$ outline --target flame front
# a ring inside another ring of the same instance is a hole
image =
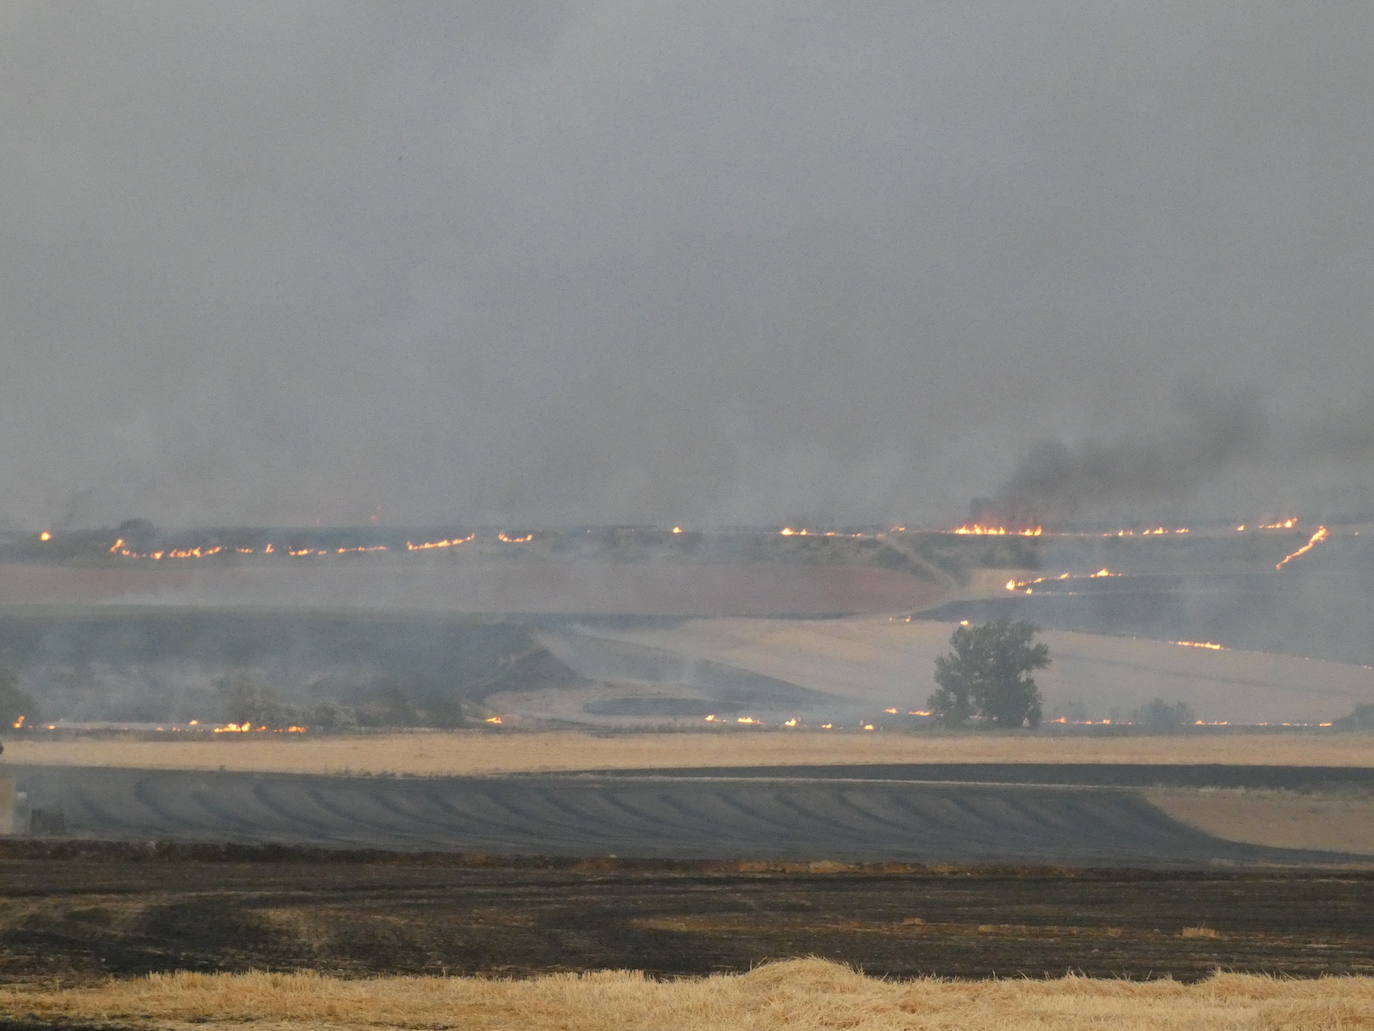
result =
[[[409,540],[404,543],[408,552],[450,548],[470,542],[474,539],[475,534],[471,534],[466,537],[422,542],[417,544]]]
[[[1033,537],[1043,536],[1043,527],[1039,526],[1019,529],[1009,529],[1004,526],[992,526],[976,523],[967,523],[949,532],[960,535],[991,535],[995,536],[1014,535]]]
[[[1303,546],[1286,556],[1275,565],[1275,570],[1280,570],[1292,560],[1310,551],[1318,544],[1329,538],[1329,532],[1327,526],[1320,526],[1307,542]]]
[[[1032,593],[1031,589],[1034,585],[1054,581],[1064,581],[1081,578],[1088,579],[1115,577],[1123,575],[1104,567],[1094,572],[1085,575],[1075,576],[1069,572],[1065,572],[1052,576],[1044,576],[1025,581],[1009,580],[1005,585],[1006,590],[1014,592],[1018,590],[1023,590],[1027,593]]]

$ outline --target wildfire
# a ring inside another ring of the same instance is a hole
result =
[[[1039,526],[1027,528],[1012,530],[1004,526],[991,526],[975,523],[967,523],[949,532],[960,535],[992,535],[996,536],[1013,535],[1032,537],[1040,537],[1043,533],[1043,527]]]
[[[1185,647],[1198,648],[1216,651],[1221,651],[1230,650],[1218,643],[1212,642],[1204,642],[1179,640],[1174,642],[1176,645]]]
[[[406,550],[411,552],[429,550],[450,548],[470,542],[475,538],[475,534],[470,534],[466,537],[422,542],[417,544],[409,540],[405,542]]]
[[[12,729],[21,729],[25,726],[26,716],[21,714],[12,724]]]
[[[1102,535],[1109,537],[1114,536],[1118,537],[1143,536],[1159,536],[1172,534],[1179,535],[1191,533],[1191,529],[1186,527],[1167,528],[1162,525],[1141,530],[1129,529],[1124,529]]]
[[[1006,590],[1011,591],[1024,590],[1029,594],[1033,585],[1054,581],[1063,581],[1080,578],[1096,578],[1115,577],[1123,575],[1104,567],[1094,572],[1078,577],[1066,572],[1053,576],[1044,576],[1025,581],[1008,580],[1005,586]]]
[[[750,716],[737,717],[736,722],[739,724],[753,725],[759,723],[760,721]]]
[[[680,525],[676,525],[672,528],[671,533],[675,535],[679,535],[683,533],[683,529]]]
[[[719,718],[717,714],[711,713],[713,714],[708,714],[705,718],[705,722],[719,722]]]
[[[876,729],[874,723],[864,723],[862,726],[862,730],[867,731],[873,731]]]
[[[1317,545],[1329,537],[1329,532],[1327,526],[1320,526],[1306,543],[1300,548],[1286,556],[1274,566],[1276,570],[1280,570],[1292,560],[1310,551]]]
[[[304,726],[292,725],[285,727],[271,728],[263,724],[255,725],[248,721],[241,723],[229,722],[221,726],[212,728],[212,733],[217,734],[244,733],[292,733],[296,734],[305,733],[308,728]],[[197,726],[199,721],[192,720],[187,726]],[[163,726],[158,728],[159,732],[164,730]]]
[[[1262,524],[1258,525],[1258,529],[1265,530],[1294,529],[1298,524],[1297,517],[1290,517],[1285,520]]]
[[[788,727],[794,727],[798,726],[798,720],[796,717],[792,717],[785,721],[784,720],[783,726]]]
[[[533,533],[527,533],[522,536],[509,536],[505,531],[500,531],[497,536],[500,541],[504,543],[512,543],[516,544],[530,542],[533,538]]]
[[[51,532],[44,530],[39,533],[38,537],[39,541],[44,542],[50,541],[54,538]]]
[[[504,721],[500,715],[496,715],[485,718],[484,722],[493,725],[502,725]]]

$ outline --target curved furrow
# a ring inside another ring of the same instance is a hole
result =
[[[628,848],[632,849],[675,840],[673,833],[665,831],[660,822],[648,817],[627,825],[624,821],[607,819],[604,811],[598,811],[597,801],[603,797],[607,788],[579,786],[565,793],[556,787],[547,788],[538,795],[539,804],[560,814],[560,819],[573,821],[562,826],[574,827],[590,846]]]
[[[637,787],[631,791],[626,791],[617,786],[606,785],[597,797],[597,801],[606,809],[605,818],[620,824],[622,817],[629,817],[634,824],[651,828],[658,834],[670,840],[679,840],[684,836],[690,837],[699,833],[700,823],[698,819],[687,821],[677,817],[671,818],[665,813],[661,795]],[[635,795],[635,801],[628,800],[627,795]],[[648,806],[652,806],[654,811],[649,811]]]
[[[298,831],[307,831],[313,841],[330,842],[345,840],[339,836],[337,821],[332,814],[318,806],[307,792],[301,790],[299,785],[284,785],[277,781],[271,780],[254,786],[253,793],[259,804]]]
[[[928,789],[897,794],[890,799],[896,808],[908,812],[918,823],[922,834],[931,839],[952,834],[957,835],[966,824],[966,816],[944,794]]]
[[[307,791],[308,796],[317,807],[334,816],[340,827],[339,832],[343,840],[364,843],[371,846],[392,847],[400,843],[397,839],[402,839],[408,844],[420,844],[432,847],[453,847],[453,842],[415,834],[403,826],[398,827],[395,821],[390,819],[377,820],[371,816],[364,816],[359,800],[367,801],[366,794],[350,790],[342,798],[328,799],[318,787]]]
[[[1057,845],[1062,839],[1062,835],[1048,828],[1031,814],[1036,802],[1035,796],[1009,792],[973,792],[958,801],[979,821],[979,827],[994,828],[998,844],[1004,846],[1040,847]]]
[[[780,799],[783,790],[770,787],[752,792],[747,800],[734,793],[720,792],[717,800],[745,821],[745,825],[757,834],[771,832],[774,841],[810,841],[815,831],[809,830],[809,820],[786,819]],[[790,809],[785,811],[795,814],[795,810]]]
[[[846,802],[854,812],[861,814],[882,827],[884,832],[880,842],[884,851],[894,855],[925,854],[931,837],[929,823],[914,817],[912,810],[899,804],[900,800],[894,792],[881,791],[864,798],[849,797]]]
[[[972,792],[946,791],[945,796],[954,808],[964,818],[959,828],[969,843],[985,847],[995,847],[1000,853],[1005,851],[1006,838],[996,818],[986,808],[977,804],[982,792]]]
[[[841,794],[832,789],[822,794],[810,791],[788,793],[780,798],[780,802],[804,819],[818,825],[825,834],[842,842],[850,842],[868,838],[872,831],[871,820],[848,804]]]
[[[444,842],[444,847],[457,847],[470,849],[487,844],[505,845],[508,838],[494,831],[499,830],[474,818],[472,814],[461,812],[444,802],[431,788],[408,784],[402,788],[400,784],[387,791],[387,803],[397,816],[404,819],[409,827],[420,829]],[[506,833],[512,828],[504,827]]]
[[[196,787],[189,792],[188,797],[197,806],[201,819],[189,822],[176,833],[178,837],[184,836],[188,833],[232,833],[236,839],[269,839],[280,840],[300,837],[300,831],[288,823],[285,827],[273,826],[278,820],[264,821],[259,814],[271,811],[259,805],[249,805],[245,793],[236,791],[229,793],[205,787]]]
[[[467,792],[457,796],[444,793],[436,787],[424,793],[430,805],[450,815],[455,839],[498,842],[505,849],[511,848],[513,842],[524,842],[530,838],[529,823],[511,819],[511,812],[483,792]],[[455,798],[461,799],[462,805],[456,803]]]
[[[724,841],[738,848],[745,848],[758,841],[757,829],[747,821],[740,823],[724,818],[717,810],[719,788],[713,787],[699,800],[685,799],[678,793],[663,791],[658,796],[660,803],[679,817],[686,833],[700,843]]]
[[[520,819],[519,833],[524,841],[512,843],[515,848],[540,853],[550,853],[566,849],[572,854],[596,853],[622,846],[627,841],[633,846],[635,838],[626,839],[607,833],[601,828],[569,822],[565,816],[554,811],[555,818],[551,819],[540,799],[517,787],[515,791],[493,792],[493,799],[510,814]]]
[[[146,806],[143,813],[130,804],[131,791],[112,792],[110,784],[72,782],[65,785],[60,795],[70,829],[98,834],[133,835],[141,836],[150,833],[157,833],[157,822],[149,822]]]

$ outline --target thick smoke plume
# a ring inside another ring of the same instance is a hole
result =
[[[1362,411],[1329,411],[1279,423],[1263,398],[1235,395],[1221,401],[1189,390],[1144,431],[1129,433],[1115,429],[1069,442],[1051,437],[1029,446],[993,498],[975,498],[970,515],[975,521],[1025,525],[1108,518],[1158,519],[1190,513],[1240,518],[1299,511],[1310,519],[1328,515],[1367,515],[1374,499],[1369,471],[1374,454],[1374,430]]]

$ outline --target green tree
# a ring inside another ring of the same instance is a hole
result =
[[[1033,640],[1040,629],[1029,622],[999,620],[976,626],[960,626],[950,638],[951,652],[936,658],[934,678],[939,688],[929,696],[928,705],[948,727],[962,725],[975,716],[1000,727],[1038,726],[1042,717],[1042,697],[1031,674],[1050,665],[1048,645]]]

